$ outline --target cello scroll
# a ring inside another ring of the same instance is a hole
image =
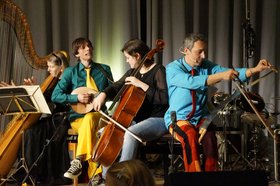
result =
[[[143,65],[144,65],[147,60],[152,60],[152,59],[155,54],[156,53],[157,53],[163,50],[164,46],[165,46],[165,42],[163,40],[159,39],[157,40],[156,41],[156,48],[153,49],[146,54],[142,60],[137,68],[133,71],[132,76],[136,76],[136,75],[140,70]]]
[[[162,51],[165,45],[164,41],[160,39],[159,39],[157,40],[156,41],[156,48],[153,49],[148,52],[143,58],[139,64],[139,65],[136,69],[135,68],[131,74],[131,76],[137,77],[136,76],[140,70],[147,60],[152,60],[153,57],[155,53]],[[118,101],[123,93],[125,92],[128,87],[129,86],[123,86],[119,91],[115,97],[112,101],[112,103],[108,109],[110,112],[114,107],[115,105]]]
[[[165,46],[165,42],[163,40],[159,39],[157,40],[156,41],[156,48],[153,49],[146,55],[146,59],[153,59],[151,58],[155,55],[154,54],[159,52],[162,51]]]

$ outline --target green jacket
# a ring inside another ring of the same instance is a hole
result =
[[[69,104],[76,103],[78,102],[78,98],[77,94],[71,94],[72,91],[79,87],[86,87],[86,73],[84,69],[85,68],[83,64],[78,61],[78,62],[75,66],[66,68],[64,71],[61,79],[56,86],[52,94],[51,100],[56,103],[61,103],[66,105]],[[97,86],[99,91],[101,91],[105,88],[111,84],[111,83],[103,71],[99,69],[102,67],[107,73],[110,77],[112,80],[112,74],[111,70],[109,66],[104,64],[99,64],[95,62],[92,62],[91,67],[91,75],[93,78]],[[74,112],[73,113],[69,115],[69,118],[70,122],[76,119],[85,116],[82,114],[75,113],[72,109],[70,110]]]

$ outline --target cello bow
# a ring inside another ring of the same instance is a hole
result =
[[[137,140],[144,145],[146,145],[146,142],[144,141],[136,135],[129,130],[113,119],[106,114],[102,111],[99,111],[100,115],[101,114],[115,124],[122,129],[127,132]]]
[[[112,164],[116,159],[121,150],[123,144],[124,132],[119,127],[115,127],[113,122],[107,125],[102,133],[102,134],[98,141],[93,153],[93,158],[92,156],[93,161],[98,162],[104,166],[108,166]],[[132,85],[127,85],[129,86],[124,85],[115,97],[120,101],[112,117],[113,119],[122,124],[123,127],[129,127],[134,118],[141,106],[144,101],[146,95],[144,91],[140,88]],[[161,39],[160,41],[157,41],[157,47],[151,50],[148,54],[144,56],[137,68],[133,70],[132,76],[136,76],[142,66],[146,60],[151,59],[155,53],[162,50],[164,43]]]
[[[268,130],[271,136],[275,139],[274,133],[271,129],[266,123],[263,118],[259,113],[256,107],[252,102],[250,98],[247,96],[246,92],[241,84],[240,80],[236,79],[233,79],[233,81],[237,87],[238,89],[233,94],[220,104],[221,105],[214,110],[215,111],[210,112],[210,116],[207,118],[205,120],[201,126],[199,130],[200,137],[199,138],[199,143],[201,142],[206,132],[208,127],[217,114],[222,108],[226,106],[226,104],[235,99],[241,94],[242,94],[257,116],[263,124]],[[272,66],[270,67],[270,71],[258,79],[249,84],[249,86],[252,86],[260,82],[260,80],[264,78],[273,72],[278,73],[278,69],[276,67]]]
[[[81,114],[85,114],[93,110],[93,104],[91,103],[86,104],[82,103],[76,103],[70,105],[73,110],[77,113]],[[115,124],[122,129],[127,132],[144,145],[146,145],[146,142],[145,142],[140,138],[126,128],[124,127],[119,123],[115,120],[108,116],[107,114],[100,110],[99,113]],[[71,94],[79,94],[88,93],[93,94],[93,95],[95,98],[97,94],[98,96],[98,92],[87,87],[79,87],[71,92]],[[107,120],[106,123],[108,123]]]
[[[267,123],[265,121],[263,117],[258,111],[256,107],[253,103],[251,99],[249,97],[244,89],[240,84],[240,83],[234,80],[233,82],[234,82],[236,86],[239,90],[246,100],[257,116],[262,123],[268,131],[274,140],[275,138],[275,137],[274,133]]]

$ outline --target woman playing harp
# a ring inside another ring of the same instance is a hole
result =
[[[24,14],[21,9],[16,6],[11,0],[0,0],[0,32],[1,36],[0,47],[0,58],[1,68],[0,79],[6,82],[10,82],[12,78],[18,85],[24,77],[29,76],[33,73],[33,70],[47,69],[47,62],[51,55],[39,57],[35,51],[28,23]],[[0,178],[5,178],[11,169],[13,164],[16,160],[17,152],[21,143],[22,135],[22,131],[28,128],[38,121],[41,116],[40,112],[35,114],[17,114],[12,119],[9,117],[1,117],[0,154],[0,161],[1,167],[0,174]],[[43,93],[52,88],[57,83],[57,78],[55,78],[50,75],[41,85],[41,89]]]

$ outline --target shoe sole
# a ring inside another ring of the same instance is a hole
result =
[[[71,174],[67,172],[65,174],[64,172],[64,177],[68,178],[73,179],[77,177],[82,173],[80,172],[76,175]]]

